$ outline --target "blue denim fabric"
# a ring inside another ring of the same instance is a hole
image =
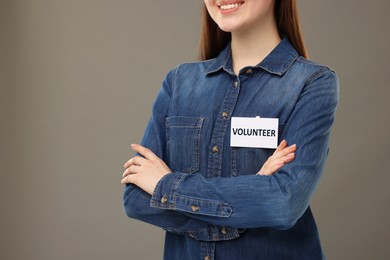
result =
[[[311,62],[299,56],[288,40],[284,38],[275,49],[257,66],[243,68],[238,75],[233,74],[230,45],[216,58],[208,61],[180,65],[167,75],[153,107],[153,112],[141,143],[153,151],[166,162],[172,171],[159,182],[152,197],[133,185],[126,185],[124,193],[124,208],[128,216],[163,228],[167,231],[166,235],[164,259],[311,259],[324,259],[315,222],[309,207],[310,200],[320,178],[327,157],[329,137],[338,101],[338,80],[334,71],[322,65]],[[255,175],[274,150],[269,149],[230,147],[230,118],[234,117],[250,117],[279,118],[279,142],[285,138],[289,144],[297,144],[296,159],[270,176]]]

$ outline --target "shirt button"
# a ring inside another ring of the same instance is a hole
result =
[[[238,82],[236,80],[233,84],[235,88],[238,87]]]
[[[167,198],[166,195],[162,195],[164,196],[161,198],[161,203],[165,204],[167,202]]]
[[[212,149],[213,153],[218,153],[219,151],[219,149],[217,145],[215,145]]]
[[[199,211],[200,207],[195,205],[192,205],[191,208],[193,212],[195,212]]]
[[[222,112],[222,116],[225,120],[227,118],[228,114],[227,112]]]
[[[203,259],[206,260],[211,260],[210,256],[207,256]]]
[[[220,230],[220,232],[224,235],[228,234],[227,233],[227,231],[226,227],[222,227]]]
[[[252,69],[247,69],[246,72],[248,74],[252,73]]]

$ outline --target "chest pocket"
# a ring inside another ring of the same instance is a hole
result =
[[[199,171],[200,149],[200,141],[201,129],[203,125],[204,119],[203,117],[196,117],[175,116],[166,118],[167,138],[168,155],[169,161],[169,166],[172,171],[177,171],[189,173]]]

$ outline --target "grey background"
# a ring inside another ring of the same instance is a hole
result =
[[[125,217],[121,204],[122,186],[120,182],[121,166],[132,154],[129,149],[130,143],[139,141],[150,113],[151,105],[162,79],[168,70],[182,62],[196,60],[201,0],[195,1],[172,0],[164,1],[147,0],[137,1],[113,0],[0,0],[0,79],[1,153],[0,206],[0,259],[161,259],[164,233],[159,229]],[[341,96],[336,122],[333,130],[330,156],[322,181],[314,197],[312,204],[328,259],[389,259],[389,202],[390,195],[388,162],[389,132],[388,68],[390,39],[388,31],[390,2],[385,0],[362,1],[344,0],[331,0],[323,1],[301,0],[300,7],[305,36],[311,59],[331,66],[340,74]]]

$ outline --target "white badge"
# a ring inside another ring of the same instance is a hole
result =
[[[257,117],[253,118],[241,117],[231,117],[231,147],[241,147],[264,148],[277,148],[278,136],[278,128],[279,118],[263,118]]]

